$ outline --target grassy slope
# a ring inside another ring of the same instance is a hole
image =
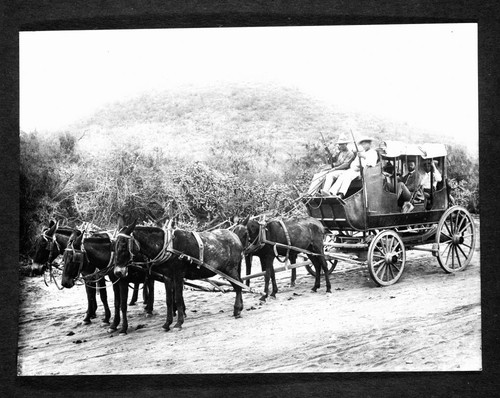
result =
[[[80,143],[85,148],[94,150],[99,147],[104,150],[118,142],[139,144],[146,149],[160,147],[172,156],[203,160],[207,156],[209,146],[230,138],[237,141],[249,139],[254,143],[271,149],[278,162],[287,159],[287,153],[300,154],[303,149],[301,144],[319,139],[320,130],[328,138],[334,139],[341,132],[349,133],[350,126],[357,136],[368,135],[382,139],[397,139],[412,142],[434,142],[439,139],[401,124],[397,124],[364,115],[342,112],[308,97],[297,90],[280,87],[239,85],[212,88],[192,89],[147,94],[135,99],[108,105],[90,118],[72,126],[76,132],[88,131]]]

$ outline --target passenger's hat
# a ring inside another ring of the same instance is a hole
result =
[[[363,142],[371,142],[374,140],[370,137],[366,136],[363,136],[358,140],[358,144],[361,144]]]
[[[346,136],[342,135],[340,135],[337,141],[337,144],[347,144],[351,142]]]

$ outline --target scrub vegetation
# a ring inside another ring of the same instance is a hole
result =
[[[416,130],[410,126],[382,120],[372,116],[343,112],[312,99],[297,90],[278,87],[239,86],[186,89],[171,92],[159,92],[108,105],[91,116],[60,132],[20,132],[20,184],[21,225],[20,252],[27,255],[39,228],[53,218],[67,225],[78,225],[87,220],[103,228],[114,228],[118,212],[129,219],[138,218],[138,222],[161,223],[168,217],[178,216],[184,226],[200,230],[214,226],[232,217],[267,212],[271,215],[291,211],[302,192],[306,190],[312,175],[325,161],[325,152],[320,139],[320,131],[330,142],[352,129],[356,136],[369,135],[378,140],[396,140],[419,143],[426,142],[442,142],[442,137]],[[458,203],[475,212],[479,212],[478,159],[469,153],[464,146],[448,144],[449,166],[448,177],[456,188],[454,195]]]

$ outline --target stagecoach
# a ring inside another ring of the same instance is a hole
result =
[[[353,181],[344,198],[333,196],[312,196],[304,199],[309,215],[322,223],[327,231],[325,242],[325,253],[330,263],[329,272],[333,271],[339,260],[367,266],[372,279],[378,286],[387,286],[396,283],[400,278],[405,268],[407,250],[418,250],[431,252],[445,272],[451,273],[464,269],[470,262],[473,255],[476,239],[476,228],[469,212],[464,207],[452,205],[453,200],[447,181],[447,155],[445,145],[439,144],[409,145],[398,142],[382,142],[377,149],[378,155],[378,162],[376,166],[362,169],[360,178]],[[411,161],[415,162],[417,172],[424,176],[424,164],[432,161],[436,167],[431,167],[430,176],[431,185],[424,195],[421,187],[422,199],[416,201],[416,195],[402,205],[398,197],[401,191],[399,181],[408,171],[408,165]],[[309,272],[314,275],[314,270],[307,266]]]

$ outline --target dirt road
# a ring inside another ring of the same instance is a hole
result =
[[[351,269],[340,263],[331,277],[333,293],[325,294],[324,279],[318,293],[312,293],[313,278],[303,268],[299,268],[296,287],[288,287],[290,272],[278,273],[278,296],[261,305],[258,295],[244,293],[244,310],[240,319],[231,317],[235,293],[205,292],[186,289],[184,296],[187,308],[187,317],[182,330],[165,332],[161,327],[165,320],[166,309],[163,286],[157,284],[153,318],[145,316],[142,305],[130,306],[128,335],[108,334],[106,325],[101,324],[102,307],[99,301],[98,317],[89,326],[82,323],[86,306],[85,292],[82,286],[58,291],[54,285],[45,286],[42,277],[22,277],[20,281],[20,306],[18,364],[18,375],[64,375],[198,373],[419,371],[465,371],[481,369],[481,322],[479,240],[473,260],[464,271],[449,275],[440,268],[436,259],[424,252],[409,252],[405,272],[398,284],[380,289],[372,282],[366,269]],[[263,278],[253,280],[253,286],[262,290]],[[257,259],[252,272],[258,272],[260,268]],[[107,292],[112,301],[112,288]]]

